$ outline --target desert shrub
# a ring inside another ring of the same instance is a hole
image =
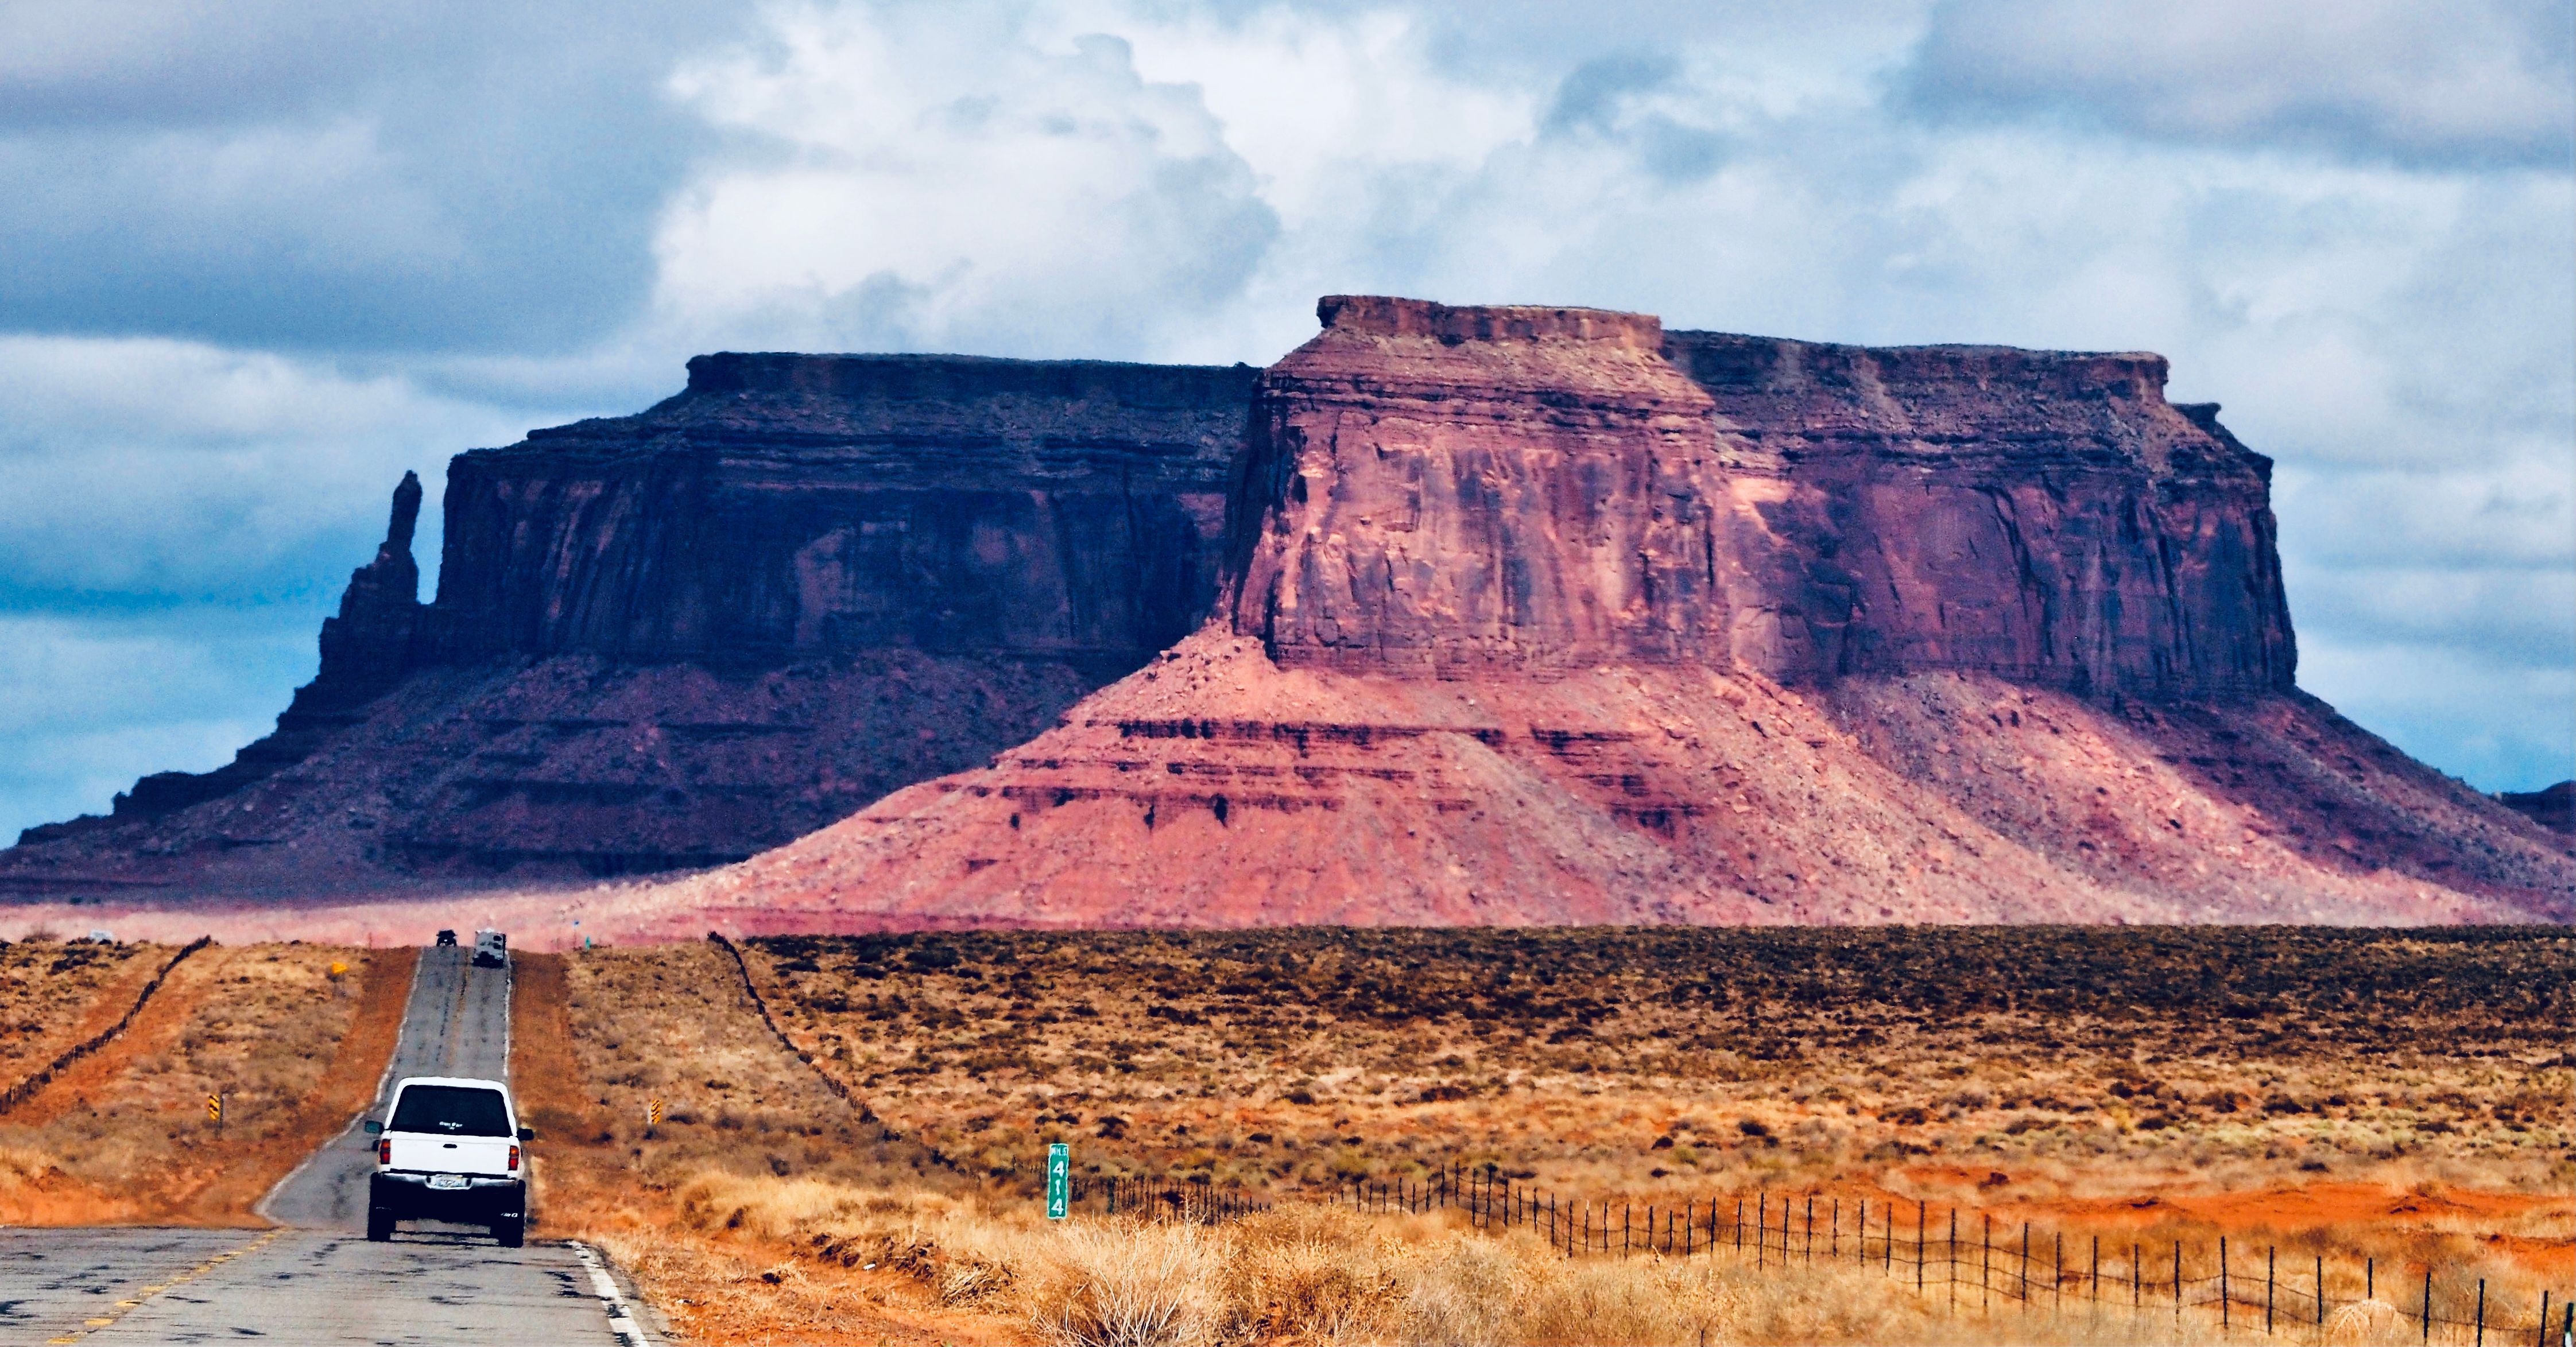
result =
[[[1211,1342],[1226,1325],[1224,1238],[1196,1226],[1123,1223],[1077,1225],[1054,1233],[1054,1238],[1030,1241],[1033,1265],[1022,1289],[1032,1321],[1048,1338],[1072,1347],[1160,1347]]]

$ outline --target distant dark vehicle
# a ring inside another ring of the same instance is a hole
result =
[[[472,963],[479,967],[505,967],[508,960],[505,934],[497,931],[479,929],[475,934],[475,939]]]
[[[451,929],[441,929],[436,933],[435,945],[439,947],[453,947],[458,944],[457,933]]]

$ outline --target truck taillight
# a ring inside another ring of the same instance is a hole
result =
[[[508,1170],[515,1172],[520,1168],[521,1158],[520,1147],[512,1144],[509,1148],[508,1159]]]
[[[380,1140],[378,1148],[378,1159],[380,1164],[390,1165],[392,1160],[392,1143],[389,1137]]]

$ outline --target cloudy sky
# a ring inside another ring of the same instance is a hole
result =
[[[0,783],[0,830],[98,808],[142,771],[211,768],[260,733],[313,668],[315,625],[380,534],[387,493],[406,467],[437,485],[448,455],[584,415],[636,410],[678,388],[686,355],[713,349],[888,350],[1265,363],[1310,333],[1314,296],[1341,290],[1646,309],[1674,325],[1873,343],[1964,341],[2166,352],[2177,399],[2219,401],[2238,435],[2272,456],[2304,685],[2419,756],[2484,788],[2536,788],[2576,769],[2576,2],[1874,0],[1239,4],[1213,0],[904,4],[14,0],[0,8]]]

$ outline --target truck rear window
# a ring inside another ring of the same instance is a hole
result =
[[[512,1135],[502,1094],[496,1090],[442,1085],[414,1085],[403,1091],[387,1131],[483,1137],[506,1137]]]

